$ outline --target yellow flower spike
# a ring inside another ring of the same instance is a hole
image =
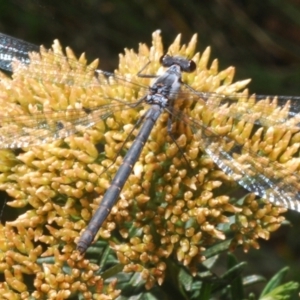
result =
[[[211,234],[211,236],[216,238],[220,240],[225,240],[226,237],[224,233],[216,229],[215,228]]]
[[[264,206],[264,208],[257,210],[254,215],[255,218],[258,219],[264,218],[267,212],[267,210]]]
[[[284,164],[287,169],[292,173],[296,171],[299,167],[300,163],[300,159],[298,158],[293,158],[291,159]]]
[[[39,200],[45,202],[54,197],[57,194],[52,190],[51,190],[46,186],[42,185],[40,188],[36,189],[36,191],[35,193]]]
[[[274,161],[277,160],[281,153],[283,149],[284,148],[280,146],[276,146],[272,149],[271,149],[270,153],[268,155],[270,159],[270,160]]]
[[[269,224],[276,223],[280,223],[281,220],[279,218],[277,219],[276,217],[267,215],[268,216],[263,216],[262,220],[263,224]]]
[[[186,55],[184,56],[191,58],[191,56],[194,61],[198,61],[197,60],[195,56],[193,56],[195,52],[197,43],[197,38],[198,38],[197,34],[194,34],[191,39],[187,46],[184,54]]]
[[[267,226],[266,225],[266,230],[268,230],[270,232],[276,231],[281,225],[281,223],[277,223],[279,224],[271,224]]]
[[[192,258],[198,255],[199,250],[197,246],[193,245],[191,245],[189,251],[188,255],[191,259]]]
[[[260,229],[259,228],[257,233],[259,237],[264,239],[267,240],[268,240],[270,236],[270,232],[266,230]]]
[[[188,253],[186,256],[185,254],[185,257],[183,261],[183,265],[185,266],[189,266],[191,264],[192,258]]]
[[[73,156],[79,160],[80,161],[86,164],[94,162],[95,158],[90,156],[90,155],[87,154],[80,151],[72,151]]]
[[[186,45],[182,45],[181,47],[181,34],[179,34],[175,39],[171,45],[168,50],[168,52],[172,54],[173,53],[180,53],[182,55],[187,54],[185,53],[186,49]]]
[[[77,236],[77,232],[72,230],[64,229],[63,228],[60,232],[61,238],[61,240],[66,241],[64,242],[71,243]]]
[[[9,258],[18,263],[21,264],[25,263],[28,259],[25,255],[22,255],[19,253],[14,252],[9,250],[8,252],[7,250],[7,258]]]
[[[66,282],[65,281],[69,279],[63,274],[57,274],[56,279],[57,282],[60,283],[59,286],[60,289],[64,289],[69,287],[69,284]]]
[[[240,225],[246,228],[250,225],[249,224],[247,217],[243,215],[239,215],[238,217],[238,221]]]
[[[200,62],[199,60],[198,65],[199,70],[206,70],[207,68],[208,62],[210,58],[211,48],[209,47],[207,47],[202,54],[200,58]],[[195,78],[196,80],[198,79],[196,78]]]
[[[228,67],[228,68],[224,70],[219,72],[218,75],[219,79],[223,81],[223,85],[230,85],[232,83],[235,73],[235,68],[233,67]],[[221,86],[220,87],[221,89]]]
[[[20,238],[22,237],[16,236],[12,239],[12,240],[14,244],[14,245],[17,249],[19,251],[22,253],[28,253],[25,245],[23,239]],[[23,229],[24,234],[23,232],[24,236],[26,234]]]
[[[182,213],[184,214],[181,214],[180,220],[185,223],[189,221],[190,218],[188,214],[186,213]]]
[[[77,281],[73,282],[71,286],[70,291],[73,293],[76,291],[80,290],[80,283],[81,285],[80,281]],[[76,278],[78,277],[77,275]]]
[[[292,159],[292,156],[299,150],[300,144],[300,143],[297,143],[293,144],[290,148],[289,146],[286,150],[281,156],[279,161],[281,162],[279,163],[283,163],[287,162]]]
[[[153,287],[155,283],[155,279],[150,277],[149,277],[145,285],[145,287],[148,291],[149,290]]]
[[[97,158],[98,156],[98,152],[96,148],[92,142],[85,138],[75,137],[74,139],[78,148],[84,151],[89,155],[94,158]]]
[[[221,186],[222,184],[222,182],[220,181],[216,181],[217,180],[213,181],[210,181],[204,184],[203,187],[204,189],[208,191],[212,191],[212,190],[217,188]]]
[[[14,293],[16,292],[8,291],[1,291],[1,287],[0,286],[0,291],[3,298],[4,299],[19,300],[19,296]]]
[[[249,138],[253,129],[253,124],[248,123],[248,124],[245,125],[241,134],[242,138],[245,140]]]
[[[202,237],[202,232],[197,232],[196,234],[192,236],[191,241],[191,243],[197,245],[200,241]]]
[[[55,238],[51,236],[47,236],[43,235],[40,237],[39,236],[39,241],[40,241],[47,244],[51,245],[54,244],[55,240]]]
[[[181,251],[184,252],[188,252],[190,248],[190,245],[188,239],[181,239],[180,241]]]
[[[215,58],[212,62],[209,70],[211,75],[217,75],[218,71],[218,60],[216,59]],[[212,86],[213,90],[215,90],[219,85],[219,81],[217,77],[216,77],[218,84],[216,86]],[[211,78],[213,82],[215,78],[211,76],[210,78]]]
[[[11,207],[17,208],[21,208],[25,207],[28,203],[29,202],[25,199],[21,199],[23,200],[17,200],[11,201],[7,204]]]
[[[7,269],[9,268],[9,264],[7,263],[0,263],[0,270],[2,273]],[[2,261],[2,254],[0,257]]]

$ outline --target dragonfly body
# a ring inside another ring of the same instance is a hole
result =
[[[151,108],[149,109],[144,117],[145,120],[133,144],[128,151],[123,162],[112,181],[110,186],[104,195],[99,207],[93,216],[87,228],[86,228],[79,241],[77,247],[80,252],[81,253],[85,252],[89,245],[90,245],[102,224],[105,220],[118,198],[121,191],[131,172],[134,165],[139,157],[144,146],[157,119],[174,98],[174,95],[177,95],[179,91],[181,82],[181,66],[175,62],[169,67],[163,75],[159,76],[149,90],[149,94],[144,97],[146,103],[151,105]],[[187,68],[186,71],[190,71]]]
[[[93,240],[99,229],[103,223],[110,212],[113,206],[116,202],[122,189],[130,174],[134,165],[139,157],[142,150],[157,119],[163,111],[163,107],[159,104],[154,104],[148,111],[143,125],[139,133],[135,139],[134,144],[130,148],[127,153],[122,164],[118,170],[115,176],[111,182],[110,186],[104,195],[99,207],[96,211],[89,223],[88,227],[86,228],[79,241],[77,246],[78,250],[82,253],[86,251],[86,250]]]

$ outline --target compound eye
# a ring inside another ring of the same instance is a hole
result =
[[[192,60],[190,60],[189,63],[189,70],[186,70],[186,72],[192,72],[196,70],[196,63]]]
[[[164,55],[160,57],[160,64],[164,67],[170,67],[174,65],[176,65],[180,67],[181,71],[186,72],[191,72],[195,71],[196,67],[196,63],[192,60],[189,60],[183,57],[179,56],[171,56],[167,54]]]
[[[171,56],[167,54],[164,54],[164,55],[160,57],[160,64],[164,67],[169,67],[174,64],[174,62]]]

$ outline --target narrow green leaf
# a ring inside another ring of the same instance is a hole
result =
[[[202,261],[202,265],[204,265],[207,269],[211,269],[215,264],[217,261],[219,257],[219,255],[214,255],[216,256],[213,256],[209,258],[207,258],[203,263]]]
[[[232,274],[237,276],[231,281],[230,286],[232,300],[239,300],[244,299],[244,294],[243,279],[241,275],[242,271],[247,263],[238,263],[234,255],[230,254],[228,254],[228,258],[227,262],[229,270],[230,271],[227,271],[223,278],[230,277],[232,278]]]
[[[101,269],[102,271],[107,262],[107,260],[111,252],[111,249],[109,245],[107,245],[104,249],[103,253],[100,259],[99,265],[99,269],[101,273]]]
[[[212,284],[203,282],[203,283],[200,290],[200,294],[198,299],[201,300],[207,300],[211,299],[211,294]]]
[[[230,239],[229,239],[212,246],[208,249],[203,252],[203,255],[207,258],[220,254],[221,252],[228,251],[231,241]]]
[[[264,294],[266,295],[260,297],[259,300],[288,300],[292,298],[292,294],[296,293],[299,288],[299,284],[296,282],[291,281],[291,282],[286,283],[279,286],[275,288],[267,294]]]
[[[287,267],[285,267],[282,269],[273,276],[267,284],[262,292],[260,296],[262,297],[268,294],[269,293],[281,284],[285,276],[289,270],[289,268]]]
[[[179,272],[178,277],[179,280],[181,285],[183,286],[186,291],[190,291],[192,287],[193,282],[193,278],[185,269],[181,268]]]
[[[246,287],[259,283],[267,281],[266,280],[263,276],[259,275],[250,275],[243,278],[243,286]]]
[[[124,267],[124,265],[119,263],[112,267],[107,270],[101,274],[101,276],[104,280],[107,279],[111,277],[116,277],[116,276],[120,271],[121,273]]]

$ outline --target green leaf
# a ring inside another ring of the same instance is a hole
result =
[[[181,268],[178,274],[178,278],[180,283],[184,288],[186,291],[190,291],[192,287],[193,282],[193,278],[185,269]]]
[[[281,284],[285,276],[289,270],[289,268],[287,267],[285,267],[282,269],[273,276],[267,284],[261,294],[261,297],[265,296]]]
[[[250,276],[245,276],[243,279],[243,286],[246,287],[259,283],[267,281],[266,280],[263,276],[259,275],[248,275]]]
[[[207,258],[220,254],[222,252],[227,251],[230,245],[231,241],[231,239],[229,239],[212,246],[203,252],[202,254]]]
[[[208,283],[203,283],[200,290],[200,294],[198,298],[199,299],[203,300],[207,300],[211,299],[211,296],[212,284]]]
[[[229,271],[228,271],[224,274],[223,278],[229,278],[233,279],[230,284],[230,288],[231,292],[232,300],[240,300],[244,298],[244,294],[243,279],[241,275],[242,271],[246,265],[246,263],[238,263],[234,255],[230,254],[228,254],[228,258],[227,262]]]
[[[124,265],[119,263],[108,269],[104,272],[101,275],[101,277],[105,280],[109,278],[117,276],[121,271],[122,273],[122,271],[124,267]]]
[[[299,284],[296,282],[291,281],[291,282],[286,283],[279,286],[274,289],[267,294],[266,294],[258,299],[263,300],[287,300],[291,299],[293,293],[297,293],[296,292],[299,287]]]

